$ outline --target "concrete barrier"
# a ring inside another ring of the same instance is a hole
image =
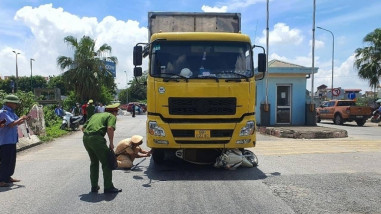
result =
[[[17,151],[22,151],[20,150],[26,149],[39,144],[41,143],[40,138],[39,140],[38,135],[42,136],[46,135],[45,128],[45,123],[43,111],[42,106],[34,105],[28,115],[30,115],[31,119],[25,122],[25,123],[18,126],[18,131],[19,141],[17,145]]]

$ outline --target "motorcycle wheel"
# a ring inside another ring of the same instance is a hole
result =
[[[66,128],[66,124],[62,124],[60,127],[61,130],[65,130]]]

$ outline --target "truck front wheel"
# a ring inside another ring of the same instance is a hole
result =
[[[342,118],[338,113],[336,116],[335,114],[334,123],[337,125],[342,125],[343,123],[343,119]]]
[[[165,150],[163,149],[152,149],[152,157],[155,163],[156,164],[160,164],[164,162],[165,152]]]

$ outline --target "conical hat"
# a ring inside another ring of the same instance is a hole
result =
[[[131,142],[135,144],[137,144],[144,139],[143,138],[143,137],[139,135],[133,135],[131,138]]]

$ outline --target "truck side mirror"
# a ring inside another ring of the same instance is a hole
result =
[[[133,64],[136,66],[142,65],[142,55],[143,49],[142,51],[142,46],[134,46],[133,53]]]
[[[266,72],[266,54],[262,53],[259,53],[258,56],[258,72]]]
[[[140,67],[135,67],[134,70],[134,75],[135,77],[139,77],[142,76],[142,68]]]

